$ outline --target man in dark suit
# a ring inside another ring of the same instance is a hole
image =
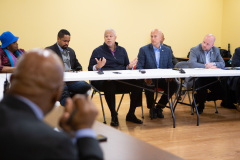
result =
[[[225,67],[225,63],[220,54],[220,49],[214,46],[215,39],[215,35],[209,34],[204,37],[203,42],[195,47],[191,48],[190,53],[189,59],[190,67],[193,68],[203,68],[210,69],[223,68]],[[202,113],[205,106],[204,102],[205,103],[207,99],[210,100],[215,100],[222,99],[222,88],[220,82],[216,80],[218,79],[215,77],[200,77],[196,82],[196,88],[207,85],[201,89],[197,90],[197,92],[196,99],[198,103],[198,111],[200,115]],[[211,92],[207,95],[207,90],[208,88]],[[217,82],[210,85],[209,84],[213,82]]]
[[[21,57],[14,72],[11,77],[11,87],[8,93],[0,103],[0,160],[9,159],[13,160],[18,159],[30,160],[37,159],[94,159],[98,160],[103,159],[103,154],[97,141],[95,138],[95,133],[91,128],[97,115],[97,110],[91,100],[82,95],[75,95],[72,100],[68,97],[64,112],[60,119],[59,123],[63,130],[62,132],[58,132],[43,121],[43,118],[51,111],[59,97],[60,97],[63,86],[63,75],[64,69],[61,61],[56,54],[49,50],[34,49]]]
[[[172,50],[171,46],[168,45],[163,43],[165,39],[163,32],[162,35],[162,39],[161,44],[165,46],[170,48],[172,54],[172,58],[173,68],[178,62],[178,61],[175,57]]]
[[[237,101],[236,108],[239,112],[240,110],[240,77],[230,77],[229,80],[230,78],[230,82],[229,82],[231,90],[234,91],[235,95],[236,103]],[[232,63],[232,67],[240,67],[240,47],[239,47],[235,49],[235,53],[233,54]]]
[[[70,40],[70,34],[67,30],[63,29],[58,32],[57,43],[56,43],[53,45],[46,48],[54,51],[62,60],[64,64],[65,68],[65,72],[76,71],[82,71],[82,67],[80,63],[79,63],[77,59],[74,51],[72,48],[68,47]],[[64,87],[60,102],[63,107],[65,105],[65,101],[67,97],[71,97],[73,95],[77,93],[84,94],[91,88],[89,84],[84,81],[80,81],[76,82],[67,82],[65,86]]]
[[[132,69],[135,64],[137,61],[136,57],[133,61],[129,62],[128,56],[126,51],[124,47],[119,46],[116,41],[117,35],[116,37],[116,32],[112,29],[107,29],[104,33],[104,40],[105,40],[104,44],[98,47],[94,50],[90,59],[88,69],[90,71],[103,70],[121,70]],[[135,123],[142,124],[143,122],[135,116],[135,111],[136,107],[142,105],[142,89],[129,85],[121,83],[117,81],[94,81],[90,82],[100,91],[104,91],[104,95],[109,108],[111,112],[111,118],[112,116],[111,125],[113,126],[117,126],[119,125],[117,113],[115,107],[115,94],[119,92],[122,93],[126,93],[131,92],[130,97],[130,106],[129,111],[126,117],[126,121],[129,121]],[[140,86],[140,81],[136,80],[127,80],[124,82],[131,83],[136,85],[139,84]]]
[[[159,68],[163,69],[168,68],[173,68],[172,59],[172,54],[170,48],[160,44],[163,40],[162,33],[160,30],[156,29],[151,32],[151,44],[149,44],[140,48],[139,52],[138,57],[137,69],[155,69]],[[164,93],[158,103],[156,107],[156,109],[157,117],[161,118],[165,118],[162,112],[164,107],[165,107],[168,102],[168,98],[166,94],[168,93],[168,87],[167,82],[169,81],[170,85],[169,96],[170,94],[170,98],[176,90],[177,88],[177,84],[175,80],[171,79],[158,79],[158,87],[164,89]],[[145,92],[147,100],[147,106],[149,109],[152,108],[154,100],[154,93],[146,90]],[[156,82],[151,79],[146,79],[145,81],[147,85],[147,86],[152,84]],[[154,118],[156,118],[155,115]]]

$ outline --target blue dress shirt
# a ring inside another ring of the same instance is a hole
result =
[[[159,68],[160,55],[161,45],[159,49],[157,49],[154,45],[153,47],[154,51],[157,65],[157,68]]]

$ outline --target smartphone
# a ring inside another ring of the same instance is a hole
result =
[[[121,72],[112,72],[115,74],[121,74]]]
[[[96,137],[99,142],[103,142],[107,141],[107,137],[100,134],[97,134],[97,137]]]

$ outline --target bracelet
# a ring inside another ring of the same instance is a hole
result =
[[[101,70],[100,66],[99,68],[98,65],[99,64],[96,65],[97,69]]]

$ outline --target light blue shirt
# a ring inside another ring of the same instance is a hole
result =
[[[57,42],[57,45],[61,53],[63,52],[63,50],[58,44]]]
[[[21,101],[27,104],[32,110],[36,116],[39,120],[43,120],[44,118],[44,116],[42,110],[34,103],[28,99],[24,97],[18,95],[14,96]]]
[[[157,66],[158,69],[159,67],[160,55],[161,45],[159,49],[157,49],[154,45],[153,48],[155,55]]]
[[[34,113],[38,119],[42,121],[44,119],[44,115],[41,109],[34,103],[28,99],[24,97],[18,95],[14,96],[21,101],[27,104],[29,107]],[[73,138],[72,139],[73,143],[76,143],[76,140],[79,138],[87,138],[85,137],[92,138],[96,138],[96,133],[91,128],[87,128],[85,129],[81,129],[76,131],[75,133],[75,137]]]
[[[206,63],[210,63],[211,61],[212,48],[207,52],[208,51],[204,51],[205,56],[206,60]]]

